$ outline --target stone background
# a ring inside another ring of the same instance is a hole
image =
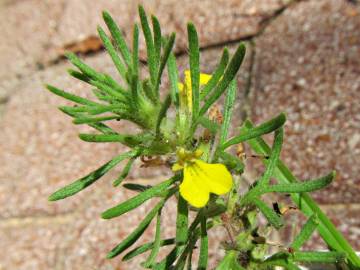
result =
[[[360,12],[358,1],[331,0],[287,1],[283,0],[153,0],[145,1],[117,0],[102,1],[98,0],[0,0],[0,205],[0,269],[130,269],[138,269],[137,262],[123,263],[119,258],[109,261],[104,258],[106,253],[135,227],[150,205],[145,205],[132,214],[117,219],[104,221],[99,216],[103,210],[133,195],[130,191],[112,189],[111,181],[121,169],[115,169],[106,177],[75,197],[57,203],[48,203],[47,198],[51,192],[98,167],[125,148],[111,144],[91,144],[80,141],[76,135],[86,127],[72,125],[70,119],[55,108],[67,102],[43,90],[43,84],[48,83],[84,95],[90,87],[70,78],[65,72],[70,65],[61,59],[61,49],[71,44],[83,44],[83,40],[96,36],[96,25],[102,25],[101,10],[106,9],[115,17],[127,36],[131,36],[131,26],[137,19],[137,3],[143,4],[146,10],[158,16],[165,32],[177,31],[178,64],[183,71],[187,65],[186,40],[186,22],[192,20],[198,28],[202,50],[202,72],[212,72],[225,45],[233,50],[239,41],[247,42],[248,54],[239,76],[239,93],[234,126],[238,125],[246,115],[258,122],[268,119],[282,111],[287,112],[288,118],[283,155],[284,160],[300,179],[315,178],[335,168],[338,172],[336,182],[324,191],[313,193],[314,197],[356,249],[360,250]],[[117,76],[109,58],[97,44],[94,53],[82,55],[87,63],[100,70]],[[169,172],[164,169],[134,170],[129,181],[148,183],[164,179]],[[219,244],[224,232],[218,229],[212,239],[211,266],[215,264]],[[246,92],[245,82],[249,75],[252,79],[251,87]],[[321,247],[320,240],[314,239],[308,246]],[[256,173],[256,166],[249,166],[248,176]],[[167,210],[170,217],[174,208],[173,202]],[[124,130],[130,127],[121,122],[117,125]],[[165,222],[171,226],[175,219],[169,218]],[[151,230],[143,238],[151,240]],[[286,239],[280,239],[286,245]],[[172,232],[165,230],[165,235]]]

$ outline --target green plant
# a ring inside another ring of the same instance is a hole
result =
[[[317,262],[330,263],[349,269],[360,269],[360,261],[351,247],[307,193],[326,187],[334,178],[335,172],[314,180],[298,181],[279,158],[283,140],[283,126],[287,118],[282,114],[256,127],[249,121],[244,121],[239,135],[229,139],[228,134],[237,91],[236,75],[245,56],[245,45],[240,43],[231,59],[226,48],[213,75],[200,74],[200,58],[198,38],[194,24],[188,23],[189,59],[190,71],[186,72],[184,84],[180,83],[175,57],[172,51],[175,40],[175,32],[168,36],[162,36],[160,25],[156,17],[151,16],[152,30],[143,8],[139,6],[139,11],[142,30],[145,38],[149,76],[141,79],[139,69],[139,27],[134,25],[132,49],[129,49],[117,25],[108,13],[104,11],[103,16],[111,34],[112,39],[99,27],[98,32],[123,81],[119,83],[106,74],[95,71],[73,54],[66,55],[78,70],[69,70],[70,75],[91,85],[97,101],[80,97],[51,86],[46,87],[53,93],[74,102],[77,106],[61,106],[60,110],[72,117],[75,124],[85,124],[99,131],[94,134],[80,134],[80,139],[89,142],[108,142],[121,143],[131,149],[115,157],[95,171],[52,194],[48,200],[55,201],[76,194],[95,182],[122,161],[128,160],[122,172],[114,182],[114,187],[122,184],[136,160],[144,155],[160,158],[174,171],[173,177],[155,186],[126,183],[122,187],[139,192],[136,196],[102,213],[104,219],[114,218],[133,210],[149,199],[157,198],[158,202],[129,236],[110,251],[107,257],[112,258],[121,254],[136,242],[154,219],[156,219],[156,230],[154,241],[137,247],[126,254],[122,260],[128,260],[150,250],[149,258],[141,264],[144,268],[161,269],[191,269],[193,249],[200,242],[198,269],[208,269],[208,232],[214,227],[231,225],[230,240],[223,245],[227,253],[215,269],[273,269],[276,265],[289,269],[299,269],[298,265],[305,262]],[[282,215],[266,204],[263,194],[274,193],[289,193],[297,206],[309,219],[289,246],[280,248],[274,253],[270,253],[270,245],[265,237],[270,230],[279,230],[285,224]],[[228,152],[229,147],[248,142],[252,150],[264,157],[265,171],[248,189],[244,195],[240,195],[239,184],[245,166],[242,159]],[[161,239],[161,210],[172,196],[177,200],[177,214],[176,233],[173,239]],[[307,252],[299,250],[317,229],[329,247],[327,252]],[[121,134],[104,123],[114,119],[130,121],[140,128],[141,132],[134,134]],[[222,113],[223,121],[218,121],[207,114],[222,95],[226,95]],[[161,79],[166,67],[170,84],[169,90],[163,99],[160,94]],[[161,261],[156,258],[162,246],[174,246],[169,254]],[[274,132],[274,141],[271,148],[262,140],[261,136]],[[259,212],[265,217],[268,224],[263,226],[259,222]],[[175,109],[175,117],[168,116],[168,109]],[[195,217],[191,222],[188,211],[195,211]],[[270,178],[278,179],[276,184],[270,184]]]

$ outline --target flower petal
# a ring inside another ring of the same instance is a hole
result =
[[[192,166],[196,174],[196,178],[200,180],[202,186],[207,186],[210,192],[219,195],[225,194],[231,190],[233,183],[231,174],[223,164],[210,164],[203,161],[197,159]]]
[[[195,167],[191,166],[185,166],[184,171],[184,178],[179,188],[181,196],[186,200],[193,206],[199,208],[204,207],[207,203],[209,199],[209,189],[202,183],[200,178],[198,178],[194,170]]]
[[[204,73],[201,73],[200,76],[200,86],[207,84],[209,80],[210,80],[212,76]]]

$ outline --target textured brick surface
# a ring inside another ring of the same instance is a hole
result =
[[[0,98],[3,93],[2,89],[6,90],[12,85],[16,84],[19,77],[23,77],[35,70],[41,69],[57,57],[59,48],[74,42],[79,42],[88,37],[97,35],[96,25],[104,26],[101,15],[101,10],[108,10],[123,29],[125,37],[130,37],[133,22],[138,20],[137,9],[137,4],[143,4],[149,13],[157,15],[163,25],[163,33],[177,32],[178,41],[177,48],[183,51],[186,47],[186,21],[193,21],[197,25],[200,36],[201,45],[206,46],[218,43],[223,43],[257,33],[263,19],[270,17],[273,13],[284,5],[281,0],[233,1],[214,0],[198,1],[141,1],[121,0],[103,1],[97,0],[93,1],[81,0],[74,1],[62,0],[57,1],[47,0],[29,0],[25,1],[5,1],[0,10],[0,32],[3,41],[0,45],[0,60],[3,64],[0,68]]]

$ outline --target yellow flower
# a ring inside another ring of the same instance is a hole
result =
[[[190,70],[185,70],[184,75],[184,84],[178,82],[178,86],[180,95],[180,102],[184,107],[188,108],[191,113],[192,109],[192,92],[191,79]],[[205,85],[210,79],[211,77],[212,76],[204,73],[200,73],[200,86]]]
[[[204,207],[207,203],[209,199],[210,193],[221,195],[228,193],[231,190],[233,183],[231,174],[223,164],[210,164],[196,158],[202,155],[198,150],[191,154],[181,149],[178,153],[179,161],[173,166],[173,170],[177,170],[184,169],[184,178],[179,188],[181,196],[193,206],[199,208]]]

